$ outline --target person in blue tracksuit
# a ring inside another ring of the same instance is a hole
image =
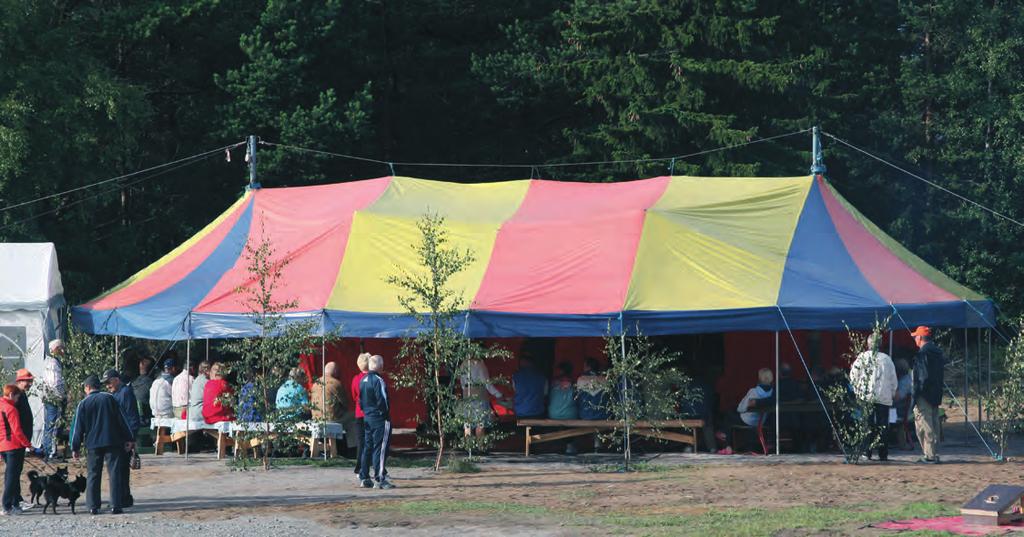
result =
[[[88,449],[87,458],[87,483],[86,498],[91,514],[98,514],[101,502],[100,493],[100,485],[104,462],[108,466],[111,497],[110,502],[112,514],[121,514],[123,510],[124,491],[122,490],[123,480],[120,472],[124,465],[122,459],[135,447],[134,436],[114,395],[102,391],[99,379],[94,375],[89,375],[83,384],[86,397],[78,404],[71,440],[73,457],[78,460],[83,445]]]
[[[388,479],[386,461],[391,431],[390,410],[386,383],[380,375],[383,365],[383,358],[377,354],[369,358],[367,375],[360,381],[360,397],[359,402],[364,414],[364,444],[359,476],[362,488],[390,489],[395,487]],[[370,479],[370,468],[373,468],[373,480]]]

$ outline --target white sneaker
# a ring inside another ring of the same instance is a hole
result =
[[[23,511],[29,510],[35,507],[36,505],[32,503],[28,502],[22,502],[20,505],[20,509]]]

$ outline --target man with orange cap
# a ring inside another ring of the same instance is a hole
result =
[[[928,326],[919,326],[912,334],[919,350],[914,360],[913,375],[914,412],[917,435],[923,451],[923,457],[917,462],[935,464],[939,463],[939,457],[936,452],[937,435],[939,428],[939,409],[943,395],[945,357],[941,349],[932,342],[932,332]]]
[[[16,371],[15,384],[23,391],[23,396],[19,397],[16,405],[19,415],[19,419],[23,430],[30,440],[34,431],[33,415],[31,407],[28,400],[28,394],[34,382],[34,376],[28,369],[23,368]]]

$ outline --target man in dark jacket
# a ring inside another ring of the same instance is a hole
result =
[[[139,413],[139,407],[133,389],[123,383],[117,371],[109,368],[103,375],[99,381],[107,386],[107,391],[112,394],[117,401],[132,435],[136,435],[141,425],[141,419]],[[122,480],[122,489],[124,496],[122,507],[132,507],[134,503],[130,488],[130,462],[131,454],[127,453],[122,459],[123,466],[120,473]]]
[[[100,485],[104,461],[109,469],[110,502],[112,514],[122,514],[125,495],[122,489],[123,480],[121,473],[126,452],[135,448],[134,436],[116,400],[111,394],[100,391],[101,385],[99,379],[94,375],[89,375],[83,384],[86,397],[79,403],[71,436],[73,457],[78,460],[83,443],[88,450],[87,459],[87,485],[86,498],[91,514],[98,514],[101,502],[100,493]]]
[[[367,488],[390,489],[395,487],[388,479],[386,460],[391,431],[390,412],[386,383],[379,373],[383,366],[383,358],[377,354],[368,359],[368,372],[360,382],[360,395],[359,402],[364,414],[364,445],[359,475],[362,487]],[[375,482],[370,479],[369,468],[373,468]]]
[[[919,349],[914,360],[913,374],[914,412],[917,435],[923,450],[923,456],[918,462],[935,464],[939,462],[939,457],[936,452],[937,435],[939,430],[939,409],[943,393],[945,357],[941,349],[932,342],[930,327],[920,326],[912,334]]]

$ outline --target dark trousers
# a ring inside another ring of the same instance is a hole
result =
[[[362,455],[364,443],[365,425],[365,418],[356,418],[355,423],[357,444],[356,449],[356,461],[354,471],[355,473],[360,474],[361,470]]]
[[[869,425],[871,428],[871,433],[867,439],[868,445],[872,445],[877,440],[878,442],[877,449],[880,460],[887,460],[888,452],[888,436],[887,432],[889,424],[889,406],[881,404],[875,403],[872,411],[869,416]],[[865,449],[864,452],[870,456],[872,450]]]
[[[2,508],[8,511],[14,507],[19,506],[20,499],[21,475],[23,468],[25,453],[25,449],[17,449],[0,453],[5,464],[4,485],[2,497]]]
[[[112,509],[122,508],[125,495],[123,488],[125,480],[121,473],[126,463],[122,461],[127,457],[123,446],[109,446],[89,449],[87,455],[87,490],[86,498],[89,509],[99,509],[101,505],[100,489],[104,463],[107,465],[109,477],[110,497],[110,505]]]
[[[372,473],[375,479],[379,482],[387,478],[386,462],[391,430],[391,421],[366,421],[364,425],[365,429],[360,469],[360,479],[368,479]]]
[[[121,467],[119,473],[122,485],[122,496],[121,507],[130,507],[133,503],[130,486],[130,472],[131,474],[130,463],[131,457],[129,452],[124,452],[120,459],[120,463]]]

